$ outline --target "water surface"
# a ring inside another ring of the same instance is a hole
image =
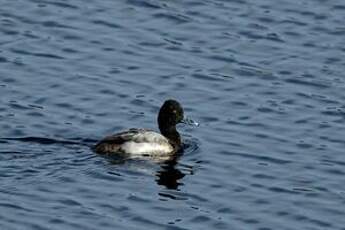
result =
[[[0,14],[0,229],[244,229],[271,230],[320,229],[345,230],[345,198],[345,137],[344,72],[345,39],[345,3],[340,0],[327,1],[315,0],[288,1],[284,0],[182,1],[138,0],[101,1],[61,0],[1,0]],[[184,154],[176,162],[158,163],[146,160],[119,161],[96,155],[90,148],[97,140],[110,133],[133,127],[156,128],[156,116],[161,103],[168,98],[175,98],[181,102],[189,116],[201,123],[200,127],[179,126],[186,146]]]

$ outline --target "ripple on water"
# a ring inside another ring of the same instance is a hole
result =
[[[154,0],[99,1],[86,4],[79,0],[55,1],[4,1],[0,9],[0,187],[0,229],[97,229],[261,229],[344,229],[344,201],[344,120],[343,41],[344,3],[340,1],[301,1],[290,3],[286,1],[196,1],[192,0],[163,2]],[[185,115],[202,124],[198,127],[179,126],[184,142],[185,151],[182,156],[170,161],[108,158],[96,155],[90,147],[106,134],[132,127],[157,129],[156,118],[159,107],[165,98],[176,98],[185,106]]]

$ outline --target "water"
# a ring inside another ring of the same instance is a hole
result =
[[[345,229],[345,155],[344,57],[345,53],[345,2],[340,0],[327,1],[315,0],[289,1],[285,0],[231,1],[212,0],[198,1],[121,0],[117,1],[45,0],[0,0],[0,229],[223,229],[292,230],[299,229]],[[184,154],[176,162],[160,163],[144,160],[120,161],[99,156],[89,149],[96,141],[110,133],[133,127],[156,128],[156,116],[160,105],[166,98],[175,98],[182,103],[189,117],[200,123],[200,127],[180,126],[186,148]]]

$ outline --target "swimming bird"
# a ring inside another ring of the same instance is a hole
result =
[[[152,130],[144,129],[130,129],[126,131],[111,135],[106,137],[96,144],[94,148],[97,153],[102,154],[123,154],[131,156],[172,156],[179,152],[182,148],[182,144],[180,135],[176,129],[176,124],[184,122],[184,112],[180,103],[173,99],[169,99],[164,102],[160,109],[157,120],[160,132],[160,134]]]

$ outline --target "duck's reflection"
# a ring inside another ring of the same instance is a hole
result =
[[[160,170],[158,170],[156,174],[157,178],[156,181],[158,185],[162,185],[166,187],[168,189],[172,189],[177,190],[180,185],[184,185],[179,180],[183,178],[186,175],[178,169],[176,167],[177,163],[177,159],[173,159],[175,160],[168,161],[162,164]]]
[[[135,165],[136,170],[140,169],[141,170],[145,169],[146,172],[154,169],[153,164],[159,164],[159,169],[154,173],[156,177],[155,181],[159,186],[164,186],[168,189],[177,190],[182,184],[181,180],[186,174],[177,168],[182,165],[178,163],[178,157],[168,158],[163,158],[165,159],[149,156],[137,158],[118,156],[106,156],[112,164],[117,165],[122,165],[127,164],[128,167]],[[192,167],[188,170],[188,166],[184,165],[188,171],[191,171],[190,174],[192,174]],[[140,167],[137,165],[140,164]]]

